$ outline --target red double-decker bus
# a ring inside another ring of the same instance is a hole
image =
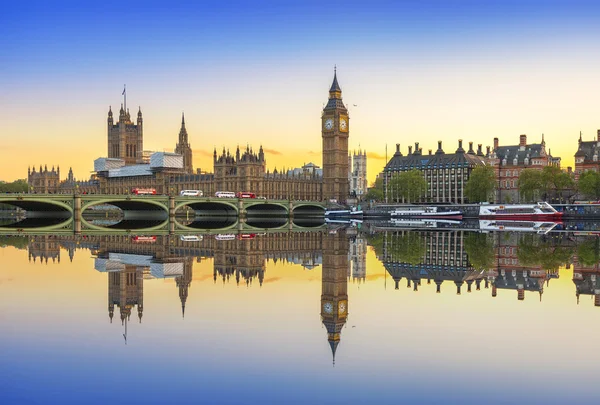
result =
[[[139,236],[137,235],[132,237],[132,241],[135,243],[155,243],[157,239],[157,237],[155,236]]]
[[[251,192],[238,192],[237,194],[236,192],[236,197],[239,198],[256,198],[256,194]]]
[[[133,188],[132,190],[132,194],[139,195],[156,195],[156,189],[152,188]]]

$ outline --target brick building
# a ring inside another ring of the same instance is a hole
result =
[[[534,169],[541,170],[546,166],[555,166],[560,167],[560,158],[551,156],[550,150],[546,151],[546,145],[543,134],[540,143],[527,144],[527,135],[522,134],[519,138],[519,145],[500,146],[498,138],[494,138],[494,144],[492,152],[490,156],[490,163],[495,167],[498,183],[496,201],[504,203],[515,203],[520,201],[518,185],[518,180],[521,172],[526,169]]]
[[[598,172],[600,169],[600,163],[598,157],[600,153],[600,130],[598,130],[597,139],[590,141],[583,141],[581,132],[578,142],[578,149],[574,156],[575,156],[575,179],[578,180],[581,173],[590,170]]]

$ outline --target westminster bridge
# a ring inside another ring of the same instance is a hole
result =
[[[173,233],[179,231],[193,231],[215,229],[245,231],[271,228],[282,229],[302,228],[307,219],[323,219],[326,206],[324,202],[312,201],[277,200],[237,198],[195,197],[186,196],[146,195],[57,194],[0,194],[0,203],[26,210],[26,215],[18,221],[11,222],[0,226],[1,230],[14,231],[58,232],[63,231],[81,232],[108,231],[120,232],[133,229],[141,231]],[[98,207],[112,206],[121,210],[122,217],[118,224],[105,225],[90,219],[88,214],[99,214]],[[144,220],[146,224],[141,228],[129,228],[130,222]],[[42,217],[46,223],[39,224]]]

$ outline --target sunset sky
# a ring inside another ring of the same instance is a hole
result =
[[[109,106],[118,112],[124,83],[127,87],[127,104],[133,116],[140,105],[144,116],[144,150],[172,151],[176,143],[183,111],[194,154],[194,167],[212,172],[212,148],[235,150],[237,145],[264,146],[268,168],[297,167],[309,162],[321,165],[320,115],[337,64],[338,79],[350,114],[350,148],[368,150],[368,178],[372,182],[385,163],[386,144],[390,157],[399,142],[404,153],[417,140],[425,153],[442,139],[446,152],[455,151],[458,138],[489,146],[497,136],[502,144],[518,144],[519,134],[527,134],[529,142],[539,142],[543,133],[553,155],[562,157],[564,166],[572,165],[580,130],[587,141],[595,137],[600,124],[600,51],[600,6],[592,2],[570,1],[336,1],[315,2],[241,1],[178,2],[178,6],[154,1],[98,2],[88,5],[65,2],[11,2],[3,5],[0,21],[0,180],[25,178],[28,166],[60,165],[63,179],[71,166],[79,180],[88,178],[95,158],[107,155],[107,114]]]

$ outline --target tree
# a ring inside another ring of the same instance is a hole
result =
[[[27,181],[23,179],[21,179],[8,183],[4,182],[0,183],[0,193],[24,193],[28,191],[28,186]]]
[[[543,185],[542,172],[536,169],[525,169],[520,173],[518,182],[519,192],[522,199],[526,201],[537,201],[542,193]]]
[[[388,184],[388,195],[394,200],[399,201],[402,199],[407,202],[416,201],[421,198],[427,189],[427,182],[420,171],[416,169],[412,169],[412,170],[395,174]]]
[[[542,169],[541,179],[542,177],[542,186],[544,193],[544,199],[548,199],[549,195],[562,201],[563,197],[563,191],[570,188],[573,188],[574,182],[570,175],[556,166],[547,166]]]
[[[375,182],[371,186],[363,197],[363,200],[370,201],[370,200],[381,201],[384,199],[383,178],[377,178]]]
[[[589,198],[596,200],[600,198],[600,173],[593,171],[585,171],[580,175],[578,183],[578,188],[580,192]]]
[[[488,201],[491,197],[497,186],[496,176],[493,166],[477,166],[471,173],[464,190],[465,195],[470,202],[479,202]]]

